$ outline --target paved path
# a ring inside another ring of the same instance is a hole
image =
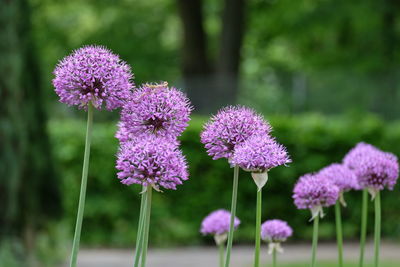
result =
[[[187,248],[159,249],[150,249],[148,257],[148,267],[209,267],[218,266],[218,261],[217,251],[211,247],[191,247]],[[133,263],[133,253],[129,250],[103,249],[82,249],[79,255],[78,264],[79,267],[132,267]],[[306,244],[298,245],[284,245],[285,254],[278,259],[283,262],[308,262],[310,255],[310,246]],[[253,257],[253,247],[235,246],[233,250],[231,267],[238,267],[251,266]],[[381,248],[381,258],[387,261],[398,262],[400,267],[400,244],[384,243]],[[318,248],[318,260],[336,260],[336,248],[335,244],[320,244]],[[358,258],[358,245],[355,244],[345,245],[345,257],[349,260],[356,262]],[[366,252],[367,259],[371,259],[373,255],[373,249],[372,244],[368,244]],[[269,257],[266,253],[266,248],[264,245],[261,262],[266,262]]]

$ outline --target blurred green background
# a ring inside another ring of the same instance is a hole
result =
[[[180,139],[189,163],[191,178],[176,190],[155,195],[152,218],[151,245],[161,247],[212,243],[212,239],[199,235],[200,220],[211,211],[218,208],[229,209],[232,171],[224,160],[212,161],[199,141],[199,134],[205,120],[221,106],[238,103],[247,105],[264,114],[274,128],[273,134],[286,146],[293,160],[289,167],[280,167],[271,171],[270,180],[265,190],[263,218],[279,218],[287,220],[296,232],[292,240],[308,240],[311,235],[308,211],[297,211],[292,203],[291,191],[297,178],[307,172],[315,171],[332,162],[339,161],[347,151],[359,141],[365,141],[400,155],[399,89],[400,85],[400,2],[393,0],[297,0],[95,0],[5,0],[0,3],[0,221],[1,255],[16,254],[23,260],[30,257],[56,261],[68,250],[76,214],[84,145],[85,113],[59,103],[51,83],[53,70],[58,61],[75,49],[88,44],[106,45],[130,64],[135,74],[135,83],[165,81],[186,91],[196,108],[190,126]],[[88,190],[82,239],[83,246],[132,247],[135,239],[139,204],[139,187],[120,185],[114,167],[118,142],[114,137],[119,112],[96,111]],[[252,242],[255,199],[255,187],[248,173],[241,172],[238,211],[242,224],[237,234],[238,242],[247,243]],[[397,186],[394,191],[383,194],[383,236],[387,239],[400,240],[400,214],[397,205],[400,194]],[[346,196],[349,206],[344,211],[344,233],[347,239],[357,240],[359,232],[360,192],[350,192]],[[327,216],[321,224],[321,240],[334,240],[334,221],[332,210],[327,210]]]

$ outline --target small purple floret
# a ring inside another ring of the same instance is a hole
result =
[[[210,214],[203,219],[201,226],[200,232],[204,235],[210,234],[213,235],[221,235],[229,232],[230,220],[231,214],[230,212],[223,209],[219,209],[210,213]],[[235,230],[239,225],[241,221],[236,217],[235,216],[234,222],[234,226]]]
[[[167,82],[158,84],[145,84],[140,88],[134,91],[129,102],[124,107],[121,113],[121,119],[124,129],[120,129],[120,135],[124,140],[127,134],[137,136],[144,134],[151,134],[163,137],[174,138],[178,137],[186,128],[190,119],[190,114],[193,108],[185,94],[173,87],[168,87]]]
[[[240,106],[229,106],[222,109],[205,124],[203,132],[201,134],[201,142],[205,145],[208,155],[212,156],[214,160],[221,158],[232,158],[235,147],[243,142],[253,135],[259,135],[268,134],[271,130],[270,125],[258,114],[253,110],[249,108]]]
[[[176,142],[172,142],[168,139],[150,135],[139,138],[134,142],[130,141],[122,144],[118,154],[116,167],[119,171],[117,175],[123,184],[129,185],[134,184],[140,184],[144,186],[151,185],[156,189],[163,187],[167,189],[176,189],[176,186],[182,184],[183,181],[188,179],[188,173],[186,160],[182,153],[177,147]]]
[[[339,188],[330,181],[324,178],[317,174],[307,174],[301,177],[300,177],[294,188],[293,192],[293,196],[294,202],[298,209],[313,209],[319,207],[327,207],[335,204],[339,197]]]
[[[357,178],[354,172],[355,171],[350,170],[346,165],[334,163],[320,170],[319,175],[323,176],[324,178],[329,180],[333,182],[336,186],[338,186],[341,192],[345,192],[354,189],[358,189],[358,185]]]
[[[95,108],[101,109],[104,103],[107,110],[112,110],[121,107],[129,97],[134,86],[131,80],[133,77],[130,67],[117,56],[103,46],[86,46],[77,50],[59,62],[55,69],[54,74],[53,84],[61,102],[71,106],[74,105],[86,109],[88,104],[92,103]]]
[[[291,227],[287,224],[287,222],[277,219],[272,219],[274,220],[269,220],[265,222],[261,225],[261,237],[264,241],[276,243],[285,242],[288,237],[292,236],[293,231]]]
[[[240,166],[243,169],[254,172],[263,172],[280,165],[286,164],[291,162],[285,147],[278,143],[272,138],[269,135],[266,134],[262,135],[253,135],[243,142],[235,147],[235,150],[232,159],[230,163]]]

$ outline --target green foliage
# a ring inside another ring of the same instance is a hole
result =
[[[316,171],[328,164],[340,161],[346,152],[359,141],[369,142],[385,150],[400,154],[400,122],[393,122],[389,124],[371,115],[358,118],[340,117],[330,117],[313,114],[305,114],[297,116],[276,116],[269,118],[274,128],[274,134],[280,142],[286,146],[293,160],[289,167],[279,167],[270,171],[270,179],[264,190],[263,219],[278,218],[287,220],[294,229],[294,239],[310,239],[313,226],[308,222],[311,212],[296,210],[291,197],[293,185],[299,176],[308,172]],[[202,218],[215,209],[221,208],[230,209],[230,204],[233,170],[224,159],[214,161],[207,155],[198,138],[205,118],[195,117],[181,138],[183,150],[187,157],[190,167],[190,179],[175,191],[154,194],[154,201],[151,224],[151,243],[159,245],[196,244],[203,242],[212,242],[212,238],[200,237],[199,228]],[[114,123],[95,123],[89,175],[88,190],[82,238],[84,243],[94,245],[132,246],[134,242],[139,210],[139,186],[125,186],[119,183],[114,167],[117,150],[117,141],[113,136],[116,128]],[[63,177],[62,182],[67,223],[73,227],[75,218],[79,191],[84,143],[85,121],[65,120],[63,121],[51,121],[49,125],[55,153],[59,162],[58,171]],[[236,235],[237,241],[248,242],[253,241],[255,213],[256,187],[248,172],[241,171],[239,181],[238,206],[237,215],[243,221]],[[394,192],[384,191],[383,196],[383,235],[387,238],[400,238],[400,229],[397,223],[400,219],[396,206],[399,196],[397,187]],[[346,238],[357,238],[359,234],[361,192],[351,192],[344,195],[349,206],[343,210],[344,234]],[[327,216],[320,222],[320,239],[335,239],[334,212],[331,208],[326,210]],[[373,221],[372,205],[370,205],[370,222]]]

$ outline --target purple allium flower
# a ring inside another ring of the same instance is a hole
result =
[[[175,138],[179,136],[188,125],[190,118],[190,114],[193,108],[185,94],[173,87],[168,87],[168,83],[164,82],[159,84],[145,84],[140,88],[134,91],[130,100],[124,107],[121,113],[121,120],[123,121],[125,129],[129,134],[137,136],[143,134],[154,134],[158,136]]]
[[[399,166],[397,157],[393,153],[384,152],[371,145],[363,143],[359,143],[344,157],[344,163],[348,166],[353,169],[357,177],[359,186],[362,188],[368,188],[373,196],[375,191],[382,190],[386,187],[390,190],[392,190],[397,181],[399,172]]]
[[[374,191],[383,190],[386,186],[389,190],[393,190],[398,178],[399,172],[399,166],[397,157],[394,154],[385,152],[378,151],[369,155],[360,159],[360,163],[359,167],[354,170],[358,178],[359,183],[362,187],[367,188]]]
[[[253,135],[259,135],[268,134],[271,130],[270,125],[258,114],[253,110],[249,108],[240,106],[229,106],[222,109],[205,124],[203,132],[201,134],[201,141],[205,146],[209,155],[213,157],[214,160],[221,158],[232,158],[234,150],[237,145],[243,142]]]
[[[272,219],[274,220],[269,220],[264,222],[261,226],[261,237],[264,241],[277,243],[284,242],[287,238],[291,236],[293,232],[292,228],[287,224],[287,222],[277,219]]]
[[[142,186],[152,185],[157,191],[160,186],[169,189],[176,189],[176,186],[182,184],[183,181],[188,179],[188,173],[186,160],[182,153],[177,147],[176,142],[172,142],[168,139],[150,135],[148,136],[143,136],[134,141],[130,141],[122,144],[117,157],[117,163],[116,167],[119,171],[117,175],[123,184],[130,185],[134,183],[144,185]]]
[[[217,210],[212,212],[203,219],[201,226],[200,232],[204,235],[210,234],[215,235],[221,235],[225,234],[229,232],[230,222],[231,213],[229,211],[222,209]],[[234,223],[234,228],[238,227],[240,223],[240,220],[236,217],[235,216]]]
[[[319,171],[319,175],[320,175],[331,181],[338,187],[341,192],[345,192],[354,189],[358,189],[358,185],[357,178],[354,172],[355,171],[350,170],[346,165],[334,163],[324,168]]]
[[[327,207],[335,204],[339,197],[339,188],[331,181],[318,174],[307,174],[301,177],[300,177],[294,188],[293,192],[293,196],[294,202],[298,209],[310,209],[313,214],[313,218],[319,214],[323,217],[322,207]]]
[[[267,171],[272,168],[291,162],[291,161],[284,146],[276,142],[273,138],[266,134],[262,135],[253,135],[243,142],[237,145],[233,154],[232,160],[230,161],[232,164],[240,166],[242,169],[247,170],[253,172],[263,172]]]
[[[54,71],[55,77],[53,80],[53,84],[61,102],[71,106],[75,105],[81,108],[86,108],[89,103],[92,103],[97,109],[101,109],[104,103],[107,110],[112,110],[122,106],[129,97],[134,86],[131,81],[133,75],[129,66],[109,50],[101,46],[86,46],[77,50],[59,62]]]
[[[375,152],[380,151],[380,150],[372,145],[362,142],[360,142],[346,154],[343,160],[343,164],[354,170],[355,169],[359,167],[360,163],[360,159],[361,159],[367,155],[368,155]]]

